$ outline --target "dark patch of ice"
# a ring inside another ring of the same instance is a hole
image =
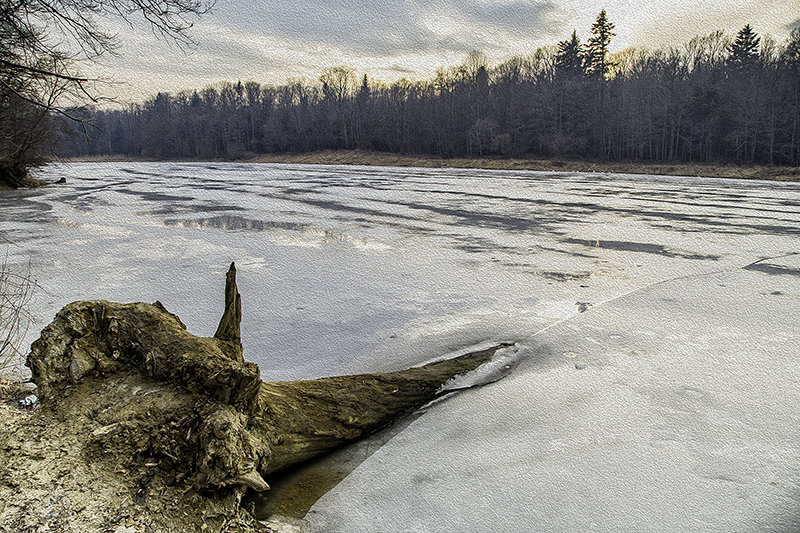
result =
[[[655,254],[670,257],[677,257],[686,259],[701,260],[719,260],[721,256],[695,253],[671,249],[663,245],[651,243],[642,243],[627,241],[588,240],[582,239],[569,238],[561,241],[570,244],[577,244],[589,247],[622,251],[628,251]]]
[[[800,269],[767,263],[755,263],[744,267],[745,270],[756,271],[772,275],[781,275],[800,276]]]

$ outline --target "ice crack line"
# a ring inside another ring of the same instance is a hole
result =
[[[768,257],[757,260],[737,269],[730,270],[732,271],[737,270],[747,269],[747,268],[762,262],[772,260],[785,258],[797,255],[800,255],[800,252],[793,252],[782,255],[773,257]]]
[[[718,274],[731,273],[746,269],[761,262],[779,259],[800,255],[800,252],[792,252],[783,255],[767,257],[754,261],[742,266],[705,272],[672,277],[654,282],[631,290],[595,304],[588,308],[585,312],[565,318],[548,325],[528,336],[521,339],[516,342],[525,342],[555,327],[573,320],[586,313],[593,312],[606,305],[643,291],[650,289],[657,286],[675,281],[702,277],[714,275]]]

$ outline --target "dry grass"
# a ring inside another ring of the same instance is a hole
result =
[[[388,153],[357,150],[342,150],[292,154],[273,154],[261,155],[250,161],[270,163],[358,165],[442,168],[467,168],[544,171],[577,172],[597,172],[708,177],[786,181],[800,181],[800,167],[748,166],[679,163],[673,164],[629,162],[609,162],[543,159],[465,158],[440,158],[428,156],[410,156]]]
[[[526,170],[554,172],[590,172],[707,177],[800,182],[800,167],[783,167],[777,166],[686,163],[605,162],[601,161],[522,158],[445,158],[432,156],[408,155],[360,150],[328,150],[315,152],[276,154],[260,154],[238,162],[263,163],[386,166],[438,168],[465,168],[511,170]],[[90,157],[69,158],[62,161],[98,162],[153,161],[152,159],[130,158],[119,156],[94,156]],[[194,161],[191,159],[180,159],[180,161]]]

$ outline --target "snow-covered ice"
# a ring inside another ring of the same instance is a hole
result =
[[[175,163],[86,163],[49,166],[41,171],[44,179],[68,178],[68,185],[0,194],[0,232],[10,264],[29,267],[38,281],[31,338],[69,300],[100,298],[121,301],[161,301],[197,334],[212,335],[221,312],[224,271],[235,260],[243,299],[245,356],[259,364],[264,379],[303,379],[335,374],[398,369],[496,342],[514,342],[488,367],[449,388],[492,382],[448,397],[379,439],[379,443],[292,528],[316,532],[723,531],[795,531],[800,525],[800,279],[800,184],[650,176],[372,167]]]

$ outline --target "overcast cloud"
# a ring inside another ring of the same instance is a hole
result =
[[[434,0],[430,1],[410,0],[403,2],[382,0],[377,2],[366,0],[319,0],[311,6],[291,0],[277,0],[267,5],[263,4],[247,8],[246,28],[251,31],[259,31],[297,43],[314,43],[333,46],[357,54],[388,55],[436,51],[465,53],[477,47],[495,46],[491,39],[487,39],[484,30],[496,35],[514,33],[519,35],[548,32],[552,26],[551,14],[557,10],[553,2],[530,2],[486,3],[474,0]],[[229,3],[221,7],[219,17],[232,25],[243,18],[235,3]]]
[[[568,37],[574,28],[585,42],[596,14],[604,7],[617,32],[611,46],[615,51],[630,46],[679,46],[696,35],[722,29],[732,33],[749,22],[760,35],[769,34],[782,41],[799,22],[800,0],[736,0],[705,2],[682,0],[651,2],[620,0],[601,2],[590,0],[510,0],[500,1],[466,0],[272,0],[268,1],[219,0],[213,12],[197,22],[192,35],[199,44],[187,53],[157,39],[140,27],[117,26],[123,45],[119,56],[106,58],[103,66],[86,68],[90,74],[123,82],[106,90],[124,101],[138,101],[157,92],[196,88],[221,81],[252,80],[276,84],[296,77],[316,78],[325,67],[344,64],[388,82],[402,77],[429,78],[437,67],[457,64],[472,50],[481,50],[495,63],[517,54],[530,54],[537,46],[553,44]]]

